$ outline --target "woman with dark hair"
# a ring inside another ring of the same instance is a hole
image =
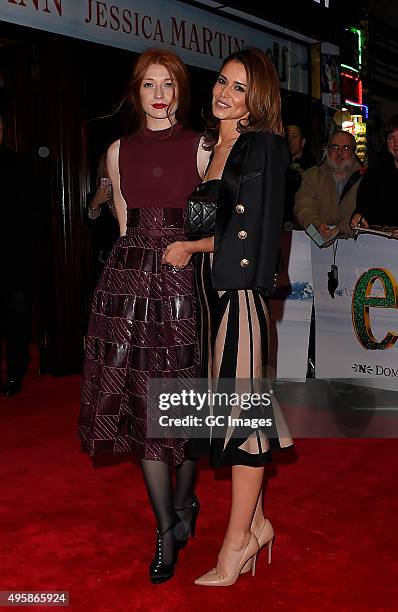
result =
[[[398,115],[394,115],[384,125],[385,146],[380,153],[375,163],[371,165],[365,174],[358,189],[356,209],[351,220],[352,229],[359,226],[367,229],[371,226],[386,226],[398,228],[398,210],[396,204],[398,189]],[[398,238],[398,230],[394,229],[393,238]]]
[[[264,53],[258,49],[246,48],[229,56],[224,62],[213,89],[212,106],[213,117],[205,134],[205,144],[212,152],[211,162],[195,195],[212,199],[217,205],[214,235],[194,241],[176,243],[166,248],[165,261],[172,265],[185,253],[187,262],[194,252],[196,256],[198,290],[201,304],[203,370],[209,372],[213,382],[213,390],[223,389],[224,379],[245,379],[247,390],[268,388],[267,379],[269,320],[267,299],[272,292],[278,261],[283,212],[285,174],[289,158],[281,121],[281,104],[278,79],[275,69]],[[215,466],[232,465],[232,502],[228,526],[216,567],[195,582],[200,585],[223,586],[234,584],[240,573],[255,569],[256,554],[267,543],[270,555],[274,533],[271,523],[264,516],[262,506],[262,489],[264,465],[270,458],[271,444],[279,448],[291,446],[292,442],[274,395],[270,389],[270,405],[256,407],[253,400],[246,416],[255,417],[271,417],[271,427],[261,425],[244,431],[239,426],[227,426],[221,438],[214,430],[210,445],[210,457]],[[232,410],[230,416],[242,416],[242,412]]]
[[[95,190],[88,196],[89,203],[87,209],[90,229],[92,230],[93,246],[96,261],[93,287],[97,284],[100,275],[111,251],[114,242],[119,236],[119,226],[113,201],[111,181],[107,170],[106,161],[106,151],[100,155],[97,167],[96,185]]]
[[[149,570],[152,582],[159,583],[172,577],[178,550],[193,533],[199,506],[194,492],[195,476],[195,461],[187,457],[187,441],[183,439],[151,439],[150,425],[155,416],[149,411],[148,388],[151,378],[194,378],[198,373],[193,268],[191,264],[184,267],[177,257],[172,267],[161,265],[162,254],[170,242],[186,240],[185,223],[186,198],[204,173],[208,155],[201,145],[200,136],[185,127],[189,98],[189,80],[187,68],[176,55],[166,50],[151,50],[142,54],[135,64],[127,98],[138,120],[138,129],[131,135],[112,144],[107,152],[107,166],[112,185],[113,198],[120,229],[120,236],[113,247],[94,295],[85,352],[79,432],[84,449],[92,455],[103,453],[131,453],[140,459],[149,496],[157,521],[157,549]],[[170,466],[176,467],[176,487],[173,493]]]

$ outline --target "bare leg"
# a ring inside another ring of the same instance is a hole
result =
[[[258,539],[263,530],[265,522],[265,518],[263,510],[263,493],[261,489],[258,499],[251,526],[251,531]],[[242,573],[245,573],[251,570],[252,566],[252,560],[249,560],[246,564],[242,570]]]
[[[263,493],[261,489],[259,495],[257,502],[251,526],[251,530],[256,536],[258,532],[263,526],[265,519],[263,508]]]
[[[234,572],[239,561],[251,537],[251,533],[250,529],[257,505],[258,505],[263,481],[264,467],[232,466],[232,501],[229,521],[223,544],[218,557],[217,570],[218,575],[229,576]]]

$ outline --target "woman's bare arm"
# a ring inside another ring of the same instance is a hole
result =
[[[113,199],[120,230],[120,235],[125,235],[127,226],[127,205],[122,195],[120,187],[119,156],[120,140],[119,140],[111,144],[107,152],[107,167],[110,180],[111,178],[112,186]]]

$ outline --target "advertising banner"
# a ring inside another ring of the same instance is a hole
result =
[[[188,64],[215,71],[220,68],[221,61],[231,53],[246,46],[256,46],[265,51],[272,60],[277,70],[281,86],[289,90],[308,94],[308,45],[281,36],[277,31],[267,32],[175,0],[103,0],[0,0],[0,20],[5,21],[106,45],[141,52],[149,48],[164,47],[173,50]]]
[[[321,81],[322,103],[326,106],[335,108],[340,105],[340,49],[335,45],[325,42],[321,42]]]
[[[338,286],[332,299],[328,289],[328,273],[333,262],[333,248],[320,249],[312,244],[312,260],[316,321],[316,378],[355,379],[356,384],[367,384],[378,388],[398,389],[398,284],[398,241],[379,236],[364,234],[356,240],[339,240],[336,254],[336,264],[338,268]]]

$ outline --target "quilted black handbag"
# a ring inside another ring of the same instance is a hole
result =
[[[187,223],[187,233],[191,236],[204,237],[213,235],[215,230],[216,213],[217,203],[214,198],[210,196],[198,195],[193,194],[188,198]]]

